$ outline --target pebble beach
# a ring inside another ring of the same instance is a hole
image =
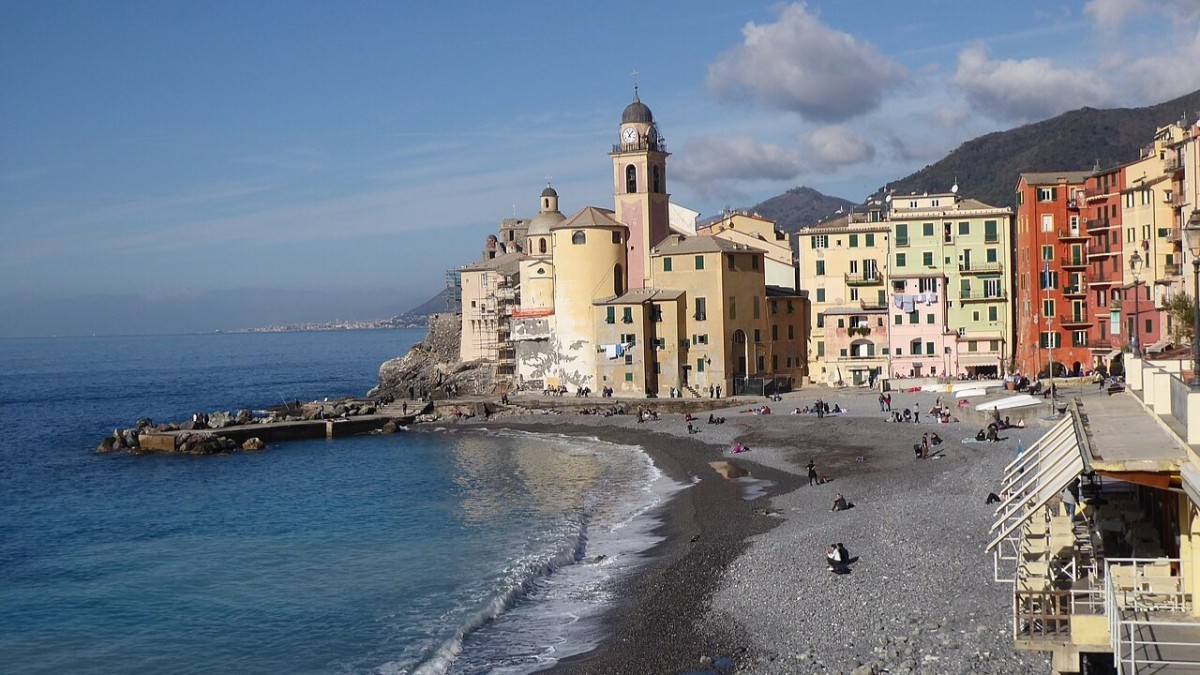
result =
[[[683,414],[663,414],[658,421],[638,423],[636,415],[598,416],[565,411],[502,416],[478,424],[593,436],[642,446],[668,476],[693,486],[680,492],[662,509],[662,543],[650,552],[648,566],[618,589],[619,607],[608,618],[611,636],[596,650],[562,661],[547,673],[760,673],[766,675],[801,673],[979,673],[1000,675],[1050,672],[1045,654],[1013,651],[1011,633],[1011,586],[994,582],[991,557],[985,553],[994,508],[985,504],[1020,442],[1027,448],[1048,428],[1037,424],[1004,432],[1000,443],[973,443],[979,421],[938,423],[927,413],[938,394],[893,392],[892,409],[921,409],[921,423],[896,423],[879,410],[876,392],[813,388],[785,395],[781,402],[741,398],[713,410],[726,424],[707,425],[708,409],[694,411],[696,433],[689,433]],[[856,560],[845,574],[831,574],[823,560],[827,546],[841,541]],[[820,419],[814,414],[790,414],[819,398],[848,412]],[[943,437],[930,459],[916,460],[912,446],[928,431]],[[717,471],[723,461],[749,474],[748,478],[729,480]],[[848,511],[830,511],[838,491],[854,505]],[[826,483],[810,486],[806,466],[811,460]],[[772,408],[768,416],[743,411],[763,404]],[[586,403],[605,408],[615,400],[594,398]],[[731,453],[734,443],[750,446],[749,452]],[[526,398],[521,405],[535,409],[538,401]]]

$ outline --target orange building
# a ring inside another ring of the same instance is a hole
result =
[[[1094,319],[1088,337],[1093,366],[1105,365],[1106,369],[1127,340],[1122,335],[1123,323],[1120,318],[1123,277],[1121,192],[1125,187],[1125,171],[1123,166],[1101,172],[1098,167],[1086,179],[1083,215],[1089,236],[1088,265],[1085,287],[1067,289],[1067,298],[1084,297],[1088,298]]]
[[[1055,369],[1082,372],[1091,369],[1092,355],[1088,345],[1089,332],[1095,324],[1087,297],[1075,292],[1086,278],[1088,269],[1087,249],[1090,236],[1083,222],[1085,182],[1091,173],[1084,171],[1021,173],[1017,185],[1017,210],[1014,241],[1016,252],[1013,285],[1017,289],[1016,318],[1017,333],[1014,369],[1024,374],[1049,372],[1051,362],[1056,363]]]

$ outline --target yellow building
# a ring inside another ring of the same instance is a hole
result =
[[[868,385],[879,375],[888,373],[888,312],[886,278],[890,227],[882,218],[882,209],[876,208],[866,213],[851,213],[828,222],[808,228],[797,236],[797,263],[800,287],[807,291],[813,317],[807,350],[812,381],[835,385],[845,384]]]
[[[515,354],[509,341],[510,321],[516,302],[520,265],[525,256],[520,253],[504,253],[460,268],[462,315],[462,329],[460,343],[460,360],[464,362],[480,360],[495,361],[498,375],[507,375],[514,372]]]
[[[754,247],[764,252],[765,280],[767,285],[795,290],[797,286],[796,271],[791,242],[788,235],[775,227],[775,222],[758,214],[727,211],[721,218],[700,228],[698,234],[709,234],[736,243]]]

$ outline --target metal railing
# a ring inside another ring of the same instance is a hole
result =
[[[963,273],[998,273],[1003,271],[1003,265],[998,262],[972,262],[968,263],[959,263],[959,271]]]
[[[845,280],[848,285],[875,285],[883,283],[882,275],[877,272],[871,273],[845,273]]]
[[[1088,262],[1085,256],[1081,255],[1079,257],[1071,256],[1063,257],[1060,262],[1063,267],[1087,267]]]
[[[1200,624],[1156,618],[1155,614],[1174,618],[1179,613],[1191,613],[1193,601],[1192,595],[1184,590],[1182,577],[1171,575],[1172,568],[1180,564],[1179,558],[1107,559],[1105,566],[1105,598],[1115,665],[1118,675],[1136,675],[1141,667],[1151,667],[1157,673],[1165,666],[1177,666],[1188,669],[1200,668]]]
[[[1002,300],[1006,297],[1006,293],[1004,289],[997,290],[979,289],[970,289],[972,290],[960,291],[959,300],[969,301],[967,300]]]

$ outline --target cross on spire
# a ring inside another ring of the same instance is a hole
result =
[[[638,97],[638,77],[639,73],[635,66],[631,74],[633,80],[635,101]]]
[[[549,174],[544,178],[546,178],[547,186],[551,186],[551,182],[552,178]]]

